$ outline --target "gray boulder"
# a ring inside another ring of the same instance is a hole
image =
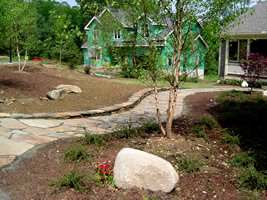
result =
[[[47,95],[47,97],[51,100],[55,100],[62,99],[64,97],[65,91],[61,89],[56,89],[58,90],[53,90],[48,92]]]
[[[64,90],[66,94],[67,93],[74,93],[79,94],[77,93],[82,93],[81,87],[80,89],[78,86],[72,85],[66,85],[60,84],[62,85],[59,85],[54,89],[59,90]]]
[[[129,189],[134,187],[151,190],[152,191],[160,191],[168,193],[172,191],[175,187],[179,179],[179,177],[177,173],[171,164],[167,161],[159,157],[142,151],[129,148],[123,148],[118,154],[115,161],[114,170],[114,178],[115,184],[118,188]]]

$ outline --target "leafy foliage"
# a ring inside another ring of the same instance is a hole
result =
[[[82,191],[84,189],[85,181],[85,177],[77,172],[75,171],[71,171],[63,176],[63,177],[56,181],[50,185],[60,189],[63,188],[72,188],[78,191]]]
[[[255,159],[247,153],[245,152],[238,154],[234,156],[230,162],[233,166],[238,167],[245,167],[254,166],[255,162]]]
[[[266,173],[257,171],[255,167],[253,166],[249,166],[249,167],[242,169],[241,173],[239,177],[239,182],[241,187],[244,187],[252,190],[257,189],[266,189],[267,187],[267,175]]]
[[[248,82],[252,91],[252,88],[256,86],[257,81],[259,80],[261,76],[267,75],[267,58],[264,57],[264,56],[257,53],[253,54],[250,54],[248,58],[248,60],[242,61],[241,66],[244,72],[244,74],[242,78]]]
[[[80,161],[89,159],[89,155],[86,150],[84,146],[80,145],[76,145],[74,146],[73,146],[66,150],[65,154],[64,155],[65,160],[69,161],[73,161],[80,162]]]
[[[177,158],[175,159],[177,159],[175,167],[179,170],[188,173],[198,172],[203,165],[203,163],[196,159],[184,157],[181,158],[179,157]]]
[[[88,133],[86,134],[85,135],[84,140],[86,144],[93,144],[98,146],[102,146],[105,142],[105,136],[101,135],[96,135]]]

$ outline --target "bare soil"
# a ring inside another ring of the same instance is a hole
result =
[[[0,103],[0,112],[17,113],[23,113],[56,112],[80,111],[100,108],[102,107],[124,102],[134,93],[143,88],[137,85],[116,83],[114,81],[106,79],[93,77],[71,70],[55,68],[50,68],[35,64],[36,65],[30,65],[25,68],[25,72],[18,72],[16,66],[4,65],[0,65]],[[50,91],[60,84],[70,84],[79,86],[82,90],[82,94],[68,94],[62,99],[54,101],[50,100],[45,100],[43,99],[49,91]]]
[[[54,142],[38,150],[11,168],[1,170],[0,175],[0,188],[10,195],[12,199],[21,200],[36,199],[59,200],[101,200],[105,199],[112,200],[137,200],[150,199],[173,200],[209,200],[213,199],[226,200],[250,199],[248,196],[240,191],[237,183],[236,172],[229,164],[227,164],[233,153],[240,151],[238,147],[234,148],[222,143],[222,137],[220,129],[213,129],[208,132],[209,141],[206,141],[202,138],[196,138],[191,132],[191,128],[195,122],[200,116],[209,115],[209,109],[216,105],[214,99],[218,93],[201,93],[186,98],[187,111],[189,114],[175,121],[174,126],[175,137],[171,140],[160,137],[156,132],[150,132],[138,137],[123,139],[115,139],[107,141],[103,146],[98,147],[94,145],[85,145],[87,152],[93,157],[88,161],[84,161],[77,163],[64,161],[64,152],[73,145],[82,143],[81,139],[71,139]],[[190,156],[199,159],[205,164],[200,171],[192,173],[187,173],[177,170],[180,176],[179,184],[171,194],[155,193],[148,191],[136,189],[128,190],[123,190],[107,185],[98,185],[94,183],[86,185],[86,191],[82,192],[78,192],[72,189],[64,188],[59,190],[51,186],[51,183],[70,171],[74,170],[84,174],[94,174],[97,165],[102,162],[109,160],[113,162],[118,151],[124,147],[132,147],[150,152],[160,156],[175,164],[175,156],[180,155]],[[266,193],[261,193],[261,199],[267,199]]]

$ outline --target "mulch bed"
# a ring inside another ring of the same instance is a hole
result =
[[[0,112],[13,113],[24,113],[57,112],[79,111],[95,109],[127,101],[132,94],[143,88],[142,86],[122,84],[115,82],[111,80],[92,77],[72,70],[53,68],[48,68],[37,64],[26,66],[25,72],[18,72],[16,66],[2,65],[0,67],[0,100],[7,99],[8,104],[0,103]],[[62,99],[55,101],[43,100],[47,93],[60,84],[69,84],[78,86],[84,91],[80,94],[71,94],[67,95]]]
[[[148,133],[142,136],[126,139],[115,139],[107,141],[103,146],[98,147],[94,145],[85,145],[87,151],[93,157],[88,161],[84,161],[77,163],[64,161],[64,152],[70,147],[76,144],[81,144],[81,139],[71,139],[56,141],[40,149],[30,157],[23,160],[18,164],[10,169],[0,171],[0,188],[9,194],[12,199],[21,200],[29,199],[66,200],[93,200],[101,200],[105,199],[114,200],[120,199],[125,200],[159,199],[164,200],[189,200],[193,199],[202,200],[212,199],[229,200],[235,200],[242,199],[242,194],[239,190],[234,169],[223,164],[228,162],[232,153],[238,150],[229,147],[221,142],[221,133],[216,129],[212,130],[208,133],[209,137],[209,143],[201,138],[197,138],[190,133],[191,128],[195,120],[204,115],[208,115],[211,107],[215,105],[214,99],[218,93],[201,93],[186,98],[187,110],[188,114],[175,121],[174,126],[174,131],[176,135],[173,140],[162,138],[156,133]],[[124,147],[132,147],[156,154],[168,160],[173,163],[175,153],[183,151],[185,155],[194,155],[205,162],[207,167],[197,172],[191,173],[179,172],[180,176],[180,180],[175,190],[171,194],[155,193],[137,189],[127,190],[123,190],[115,188],[109,185],[98,185],[93,183],[86,186],[87,190],[83,192],[78,192],[73,189],[64,188],[59,190],[51,186],[52,182],[72,170],[80,172],[84,174],[94,174],[97,164],[107,160],[114,161],[115,157],[119,150]],[[261,198],[266,199],[266,195]]]

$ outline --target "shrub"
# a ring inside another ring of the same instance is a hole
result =
[[[257,189],[266,189],[267,187],[267,176],[265,173],[257,171],[255,167],[254,166],[250,166],[246,168],[243,168],[239,177],[239,183],[241,187],[247,188],[252,190]]]
[[[218,127],[218,124],[216,120],[210,116],[204,116],[199,120],[199,124],[202,125],[211,130],[212,129]]]
[[[226,131],[223,135],[223,143],[233,145],[239,145],[240,143],[240,141],[239,136],[234,136],[230,134],[227,132]]]
[[[144,122],[141,128],[142,130],[143,128],[143,131],[148,133],[155,132],[160,132],[160,128],[157,122],[153,121],[148,121]]]
[[[175,166],[178,170],[183,171],[189,173],[198,172],[203,165],[200,161],[196,159],[186,158],[176,158],[176,164]]]
[[[238,154],[234,156],[230,162],[232,166],[237,167],[245,167],[254,166],[255,162],[255,159],[247,153],[245,152]]]
[[[127,124],[129,125],[119,127],[118,129],[114,131],[111,135],[111,137],[114,137],[120,139],[124,138],[128,139],[129,138],[136,137],[139,133],[140,129],[138,128],[132,127],[132,125],[131,124]]]
[[[98,146],[102,146],[105,142],[105,140],[104,135],[95,135],[87,133],[88,134],[85,134],[84,140],[86,144],[93,144]]]
[[[77,145],[73,146],[66,150],[66,151],[64,155],[65,160],[69,161],[73,161],[80,162],[82,160],[86,160],[89,158],[89,154],[86,151],[85,147],[81,145]]]
[[[86,74],[90,74],[91,71],[91,67],[88,65],[84,67],[84,71]]]
[[[51,184],[51,186],[53,186],[59,188],[59,189],[64,188],[72,188],[78,191],[82,191],[84,188],[84,176],[74,171],[72,171],[67,174],[66,173],[63,177],[56,181]]]
[[[200,138],[204,138],[206,141],[208,138],[208,137],[206,133],[206,131],[204,127],[200,125],[194,125],[192,129],[192,131],[196,136],[196,137]]]

